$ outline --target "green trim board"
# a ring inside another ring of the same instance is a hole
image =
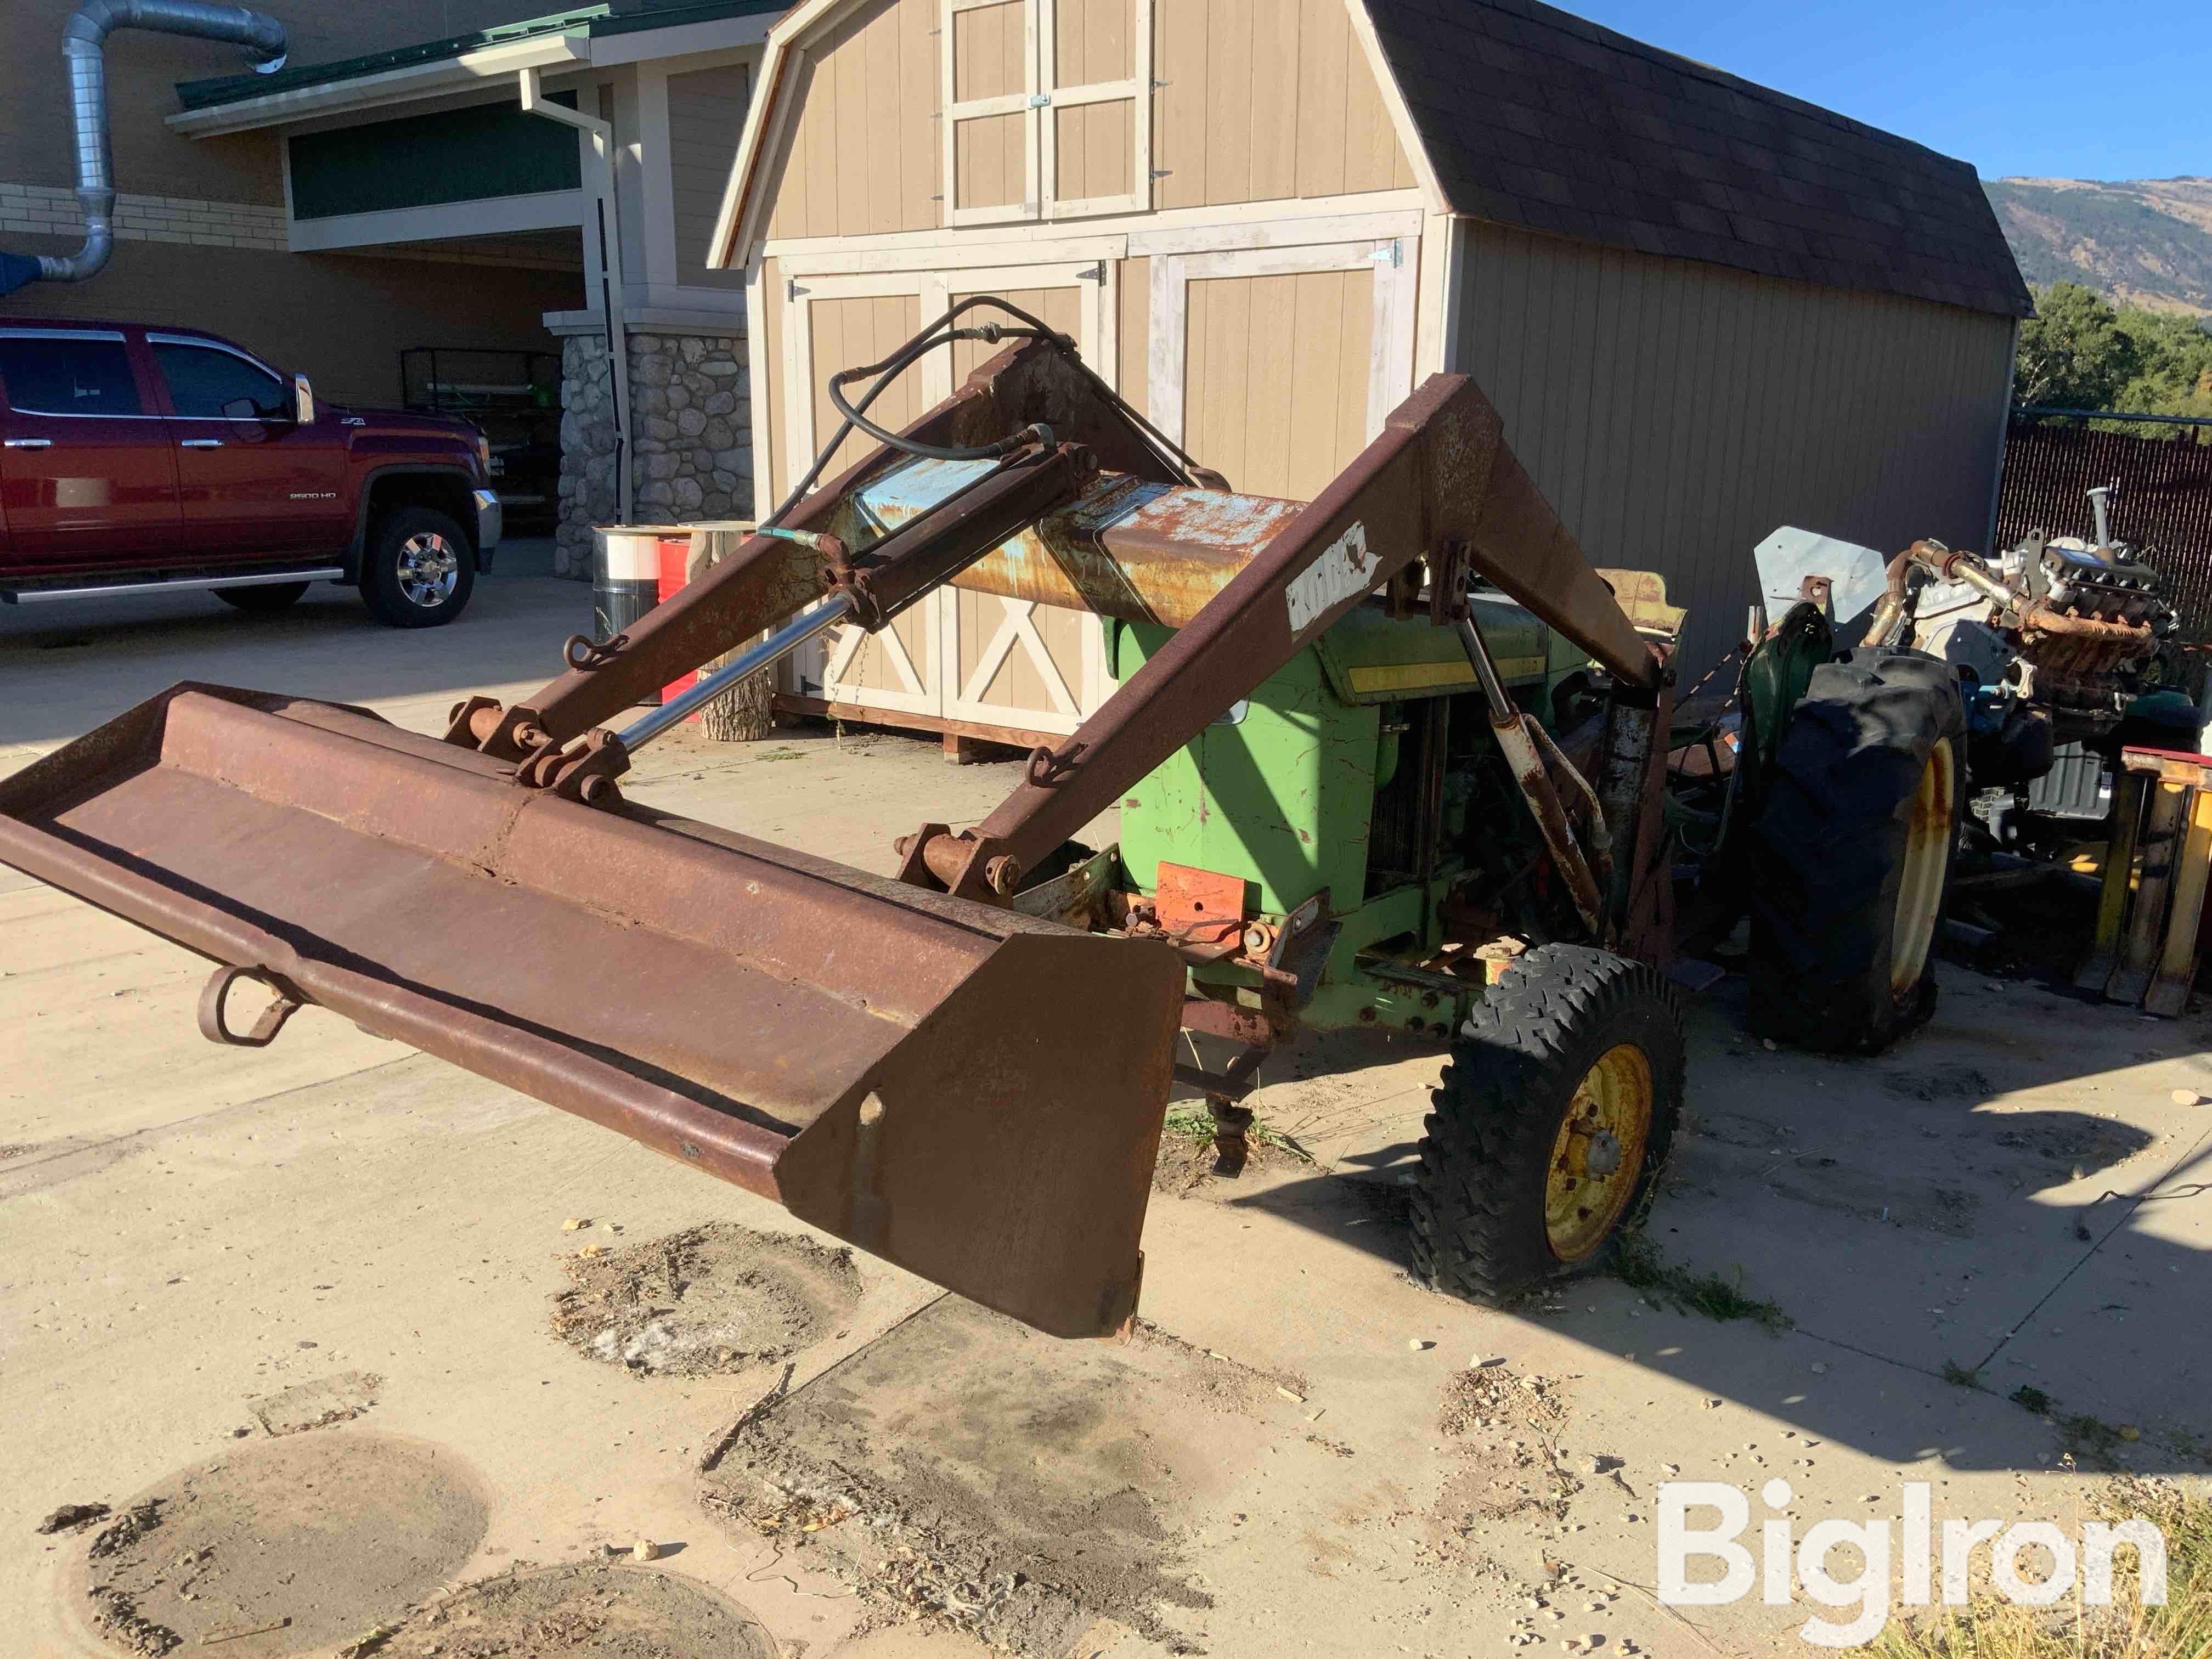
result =
[[[198,111],[456,58],[477,52],[555,34],[575,32],[594,39],[735,17],[775,15],[787,9],[791,0],[690,0],[617,12],[608,3],[580,7],[504,25],[323,64],[290,66],[270,75],[251,73],[177,82],[175,90],[185,111]]]
[[[578,137],[573,130],[522,111],[518,104],[504,101],[292,137],[289,140],[293,217],[296,222],[497,198],[577,190],[581,186]],[[553,94],[550,101],[575,107],[574,91]]]

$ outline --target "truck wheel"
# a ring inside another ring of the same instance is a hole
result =
[[[459,526],[447,514],[428,507],[404,507],[385,513],[376,520],[365,550],[361,584],[366,603],[378,619],[403,629],[435,626],[452,621],[466,606],[475,580],[475,553]]]
[[[1957,682],[1949,665],[1920,651],[1863,647],[1817,669],[1790,721],[1770,779],[1768,801],[1751,838],[1749,1018],[1754,1033],[1819,1052],[1877,1054],[1931,1016],[1936,1000],[1932,951],[1947,896],[1960,804],[1966,793],[1964,715]]]
[[[215,590],[215,596],[227,604],[245,612],[258,614],[274,613],[289,608],[302,597],[310,585],[307,582],[257,585]]]
[[[1553,1279],[1602,1267],[1625,1230],[1642,1218],[1680,1122],[1686,1053],[1679,993],[1655,968],[1587,946],[1552,945],[1526,953],[1477,1006],[1460,1030],[1426,1121],[1412,1209],[1413,1276],[1431,1288],[1482,1301],[1504,1301]]]

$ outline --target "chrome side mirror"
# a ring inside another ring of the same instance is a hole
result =
[[[293,379],[294,419],[296,424],[302,426],[313,425],[318,418],[314,393],[308,380],[304,374],[295,374]]]

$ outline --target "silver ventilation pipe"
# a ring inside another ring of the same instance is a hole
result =
[[[135,28],[232,43],[246,47],[257,71],[268,74],[283,67],[288,48],[285,27],[276,18],[243,7],[202,3],[196,0],[87,0],[69,19],[64,32],[63,50],[69,79],[78,199],[87,228],[84,246],[72,256],[38,256],[33,275],[27,258],[0,255],[0,294],[28,281],[82,282],[99,273],[112,251],[115,197],[109,131],[104,52],[105,40],[116,28]],[[11,282],[10,265],[21,274]]]

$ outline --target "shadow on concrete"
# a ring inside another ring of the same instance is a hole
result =
[[[1743,1033],[1743,980],[1733,977],[1692,1006],[1687,1118],[1643,1237],[1650,1256],[1686,1277],[1711,1275],[1780,1310],[1786,1334],[1686,1313],[1680,1298],[1600,1276],[1565,1279],[1511,1312],[1781,1418],[1808,1433],[1900,1462],[1939,1451],[1957,1468],[2037,1468],[2063,1454],[2140,1471],[2212,1468],[2212,1336],[2201,1316],[2212,1243],[2212,1105],[2179,1106],[2170,1098],[2172,1067],[2191,1068],[2212,1095],[2201,1020],[2160,1023],[2045,985],[1999,981],[1947,964],[1944,1004],[1931,1026],[1882,1057],[1853,1061],[1768,1049]],[[1261,1211],[1370,1253],[1395,1271],[1407,1267],[1407,1213],[1425,1095],[1360,1145],[1330,1148],[1328,1173],[1282,1170],[1208,1194],[1230,1207]],[[1885,1375],[1899,1369],[1955,1383],[1970,1436],[1874,1407]],[[1371,1064],[1374,1044],[1328,1038],[1304,1043],[1278,1060],[1320,1079]],[[2005,1410],[1963,1410],[1974,1398]]]

